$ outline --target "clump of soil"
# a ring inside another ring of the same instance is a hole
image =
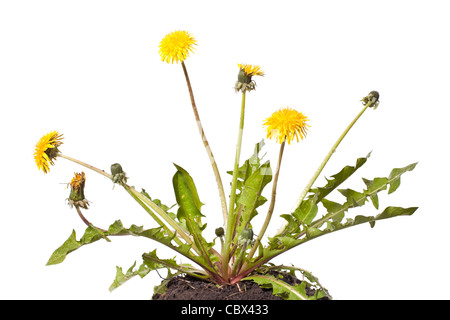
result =
[[[163,294],[154,294],[152,300],[284,300],[280,297],[274,296],[272,290],[262,288],[256,283],[252,281],[242,281],[235,285],[218,286],[212,283],[188,275],[171,278],[167,284],[167,291]],[[302,283],[299,279],[289,274],[283,273],[283,280],[291,285]],[[307,295],[314,295],[315,291],[313,289],[307,290]]]

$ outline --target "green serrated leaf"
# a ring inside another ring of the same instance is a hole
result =
[[[312,197],[303,201],[302,202],[300,206],[293,212],[293,214],[296,219],[300,224],[309,225],[317,215],[318,211],[317,202],[318,196],[317,194]]]
[[[239,204],[243,205],[242,215],[242,219],[245,224],[250,221],[256,214],[255,209],[264,203],[266,199],[261,197],[261,193],[264,188],[272,179],[272,172],[270,167],[270,163],[271,162],[267,161],[247,179],[244,185],[243,190],[238,200],[237,200]]]
[[[261,275],[257,274],[249,277],[244,278],[243,280],[251,280],[257,283],[261,286],[267,287],[271,287],[273,291],[273,294],[281,297],[287,300],[309,300],[312,298],[306,294],[306,282],[304,281],[298,285],[292,286],[288,284],[282,280],[274,277],[270,275]]]
[[[135,261],[134,264],[129,268],[125,274],[123,272],[121,267],[116,267],[116,276],[114,280],[109,289],[110,293],[111,292],[135,276],[138,275],[142,278],[150,272],[150,269],[144,264],[141,265],[138,270],[133,270],[136,265]]]
[[[190,253],[191,245],[184,244],[177,246],[172,244],[175,235],[170,236],[160,227],[144,230],[142,226],[133,225],[128,229],[123,226],[121,221],[117,220],[109,227],[107,232],[104,232],[92,226],[88,226],[84,234],[80,240],[76,240],[76,234],[74,229],[70,236],[59,248],[55,250],[47,263],[47,265],[57,264],[63,262],[67,255],[85,245],[93,243],[101,239],[109,240],[106,236],[125,235],[129,235],[145,237],[163,244],[178,252],[192,260],[198,263],[202,262],[192,255]]]
[[[322,203],[327,210],[327,211],[329,214],[337,212],[339,212],[339,214],[337,214],[333,215],[331,219],[334,221],[338,221],[339,222],[344,218],[345,214],[345,210],[343,210],[344,206],[336,202],[331,201],[326,199],[322,199]]]
[[[142,256],[144,263],[150,270],[154,270],[164,268],[180,271],[180,272],[192,275],[199,278],[208,278],[202,275],[202,271],[195,269],[189,264],[178,264],[174,258],[170,259],[162,259],[158,257],[156,253],[156,249],[151,252],[142,254]]]
[[[394,168],[391,172],[389,176],[390,186],[388,191],[388,195],[394,192],[400,185],[400,176],[404,173],[408,171],[412,171],[415,167],[417,164],[417,162],[402,168]]]
[[[317,201],[319,202],[329,194],[346,180],[352,175],[361,167],[365,164],[371,153],[369,153],[366,157],[362,157],[357,159],[355,166],[345,166],[341,171],[336,174],[331,176],[332,179],[327,179],[327,183],[324,187],[320,187],[315,189],[311,189],[310,192],[317,194]]]
[[[238,173],[237,190],[242,191],[244,184],[251,175],[261,167],[261,161],[264,156],[260,157],[259,154],[265,144],[263,139],[258,143],[256,143],[253,155],[249,159],[248,158],[240,168],[239,166]],[[233,175],[233,171],[227,171],[228,174]]]
[[[367,198],[365,194],[356,191],[351,189],[340,189],[339,192],[347,198],[347,203],[349,207],[356,207],[361,206],[366,202]]]
[[[332,300],[332,296],[329,294],[328,290],[321,285],[317,277],[316,277],[310,272],[304,269],[293,266],[277,265],[271,266],[263,266],[261,270],[266,270],[262,273],[266,273],[270,270],[275,270],[279,272],[284,272],[288,271],[289,274],[296,277],[300,279],[296,274],[296,272],[300,272],[303,279],[307,278],[306,279],[308,283],[306,286],[315,290],[314,298],[319,299],[323,297],[326,297]],[[309,299],[313,299],[310,296]]]
[[[419,208],[417,207],[404,208],[391,206],[389,207],[388,207],[381,213],[375,217],[376,220],[380,220],[394,217],[404,215],[410,216],[411,215]]]
[[[369,223],[372,228],[374,227],[376,221],[395,217],[403,215],[410,216],[419,208],[415,207],[406,208],[396,207],[387,207],[383,212],[374,217],[370,216],[357,215],[354,219],[347,219],[347,222],[343,223],[337,222],[330,222],[324,230],[316,229],[313,230],[314,232],[312,236],[306,236],[311,238],[321,236],[325,234],[333,232],[344,229],[350,227],[365,223]]]
[[[370,198],[372,202],[372,203],[376,209],[379,209],[379,201],[378,197],[377,192],[387,189],[387,185],[389,181],[388,178],[376,178],[373,180],[371,180],[363,178],[363,180],[367,187],[366,193],[369,193]]]
[[[47,263],[46,265],[51,265],[58,264],[64,261],[67,254],[79,248],[82,244],[78,241],[76,239],[76,233],[74,229],[71,234],[67,240],[60,247],[54,251]]]

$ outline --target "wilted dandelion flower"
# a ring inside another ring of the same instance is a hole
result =
[[[185,31],[174,31],[174,32],[167,34],[160,43],[159,47],[159,51],[162,61],[169,63],[183,61],[188,58],[189,54],[194,51],[194,45],[198,44],[194,38],[189,32]]]
[[[39,170],[43,170],[45,174],[49,171],[50,165],[54,165],[53,161],[57,156],[59,152],[58,147],[63,144],[62,139],[63,139],[62,134],[60,134],[56,131],[52,131],[41,138],[36,145],[34,155],[35,162]]]
[[[309,126],[307,123],[309,120],[304,114],[288,107],[279,110],[275,112],[268,118],[264,121],[263,126],[265,126],[267,131],[267,138],[273,138],[280,144],[287,140],[288,144],[296,137],[297,142],[305,137]]]
[[[255,89],[256,85],[254,81],[253,79],[252,81],[252,76],[264,76],[264,73],[260,66],[256,65],[242,64],[238,64],[239,69],[238,80],[235,85],[235,90],[244,92],[245,91],[250,91]]]
[[[84,192],[85,182],[86,180],[84,171],[80,173],[75,173],[74,177],[69,184],[71,188],[70,194],[68,200],[69,206],[73,207],[74,205],[86,209],[88,209],[89,202],[85,199]]]
[[[260,66],[256,65],[242,64],[238,64],[239,69],[243,71],[244,72],[246,76],[250,77],[255,75],[260,76],[264,76],[264,73]]]

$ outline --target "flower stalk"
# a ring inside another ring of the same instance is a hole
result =
[[[267,229],[271,219],[275,206],[276,192],[281,164],[282,159],[284,151],[286,140],[281,143],[280,147],[278,159],[277,166],[275,173],[272,187],[271,200],[265,220],[257,237],[254,244],[251,249],[247,257],[247,261],[250,261],[255,253]],[[243,267],[245,269],[246,265],[245,263]]]
[[[372,91],[368,96],[362,99],[364,106],[362,109],[346,128],[333,145],[317,169],[311,178],[306,185],[296,202],[294,206],[292,211],[299,207],[307,194],[318,177],[336,150],[339,145],[353,126],[359,119],[368,108],[371,107],[375,109],[378,106],[379,102],[378,100],[379,96],[378,92]],[[278,230],[277,235],[284,234],[287,223],[288,222],[284,222],[283,226]]]
[[[188,73],[185,64],[183,60],[181,63],[185,77],[191,101],[191,103],[195,118],[198,128],[200,134],[205,148],[209,158],[215,177],[219,192],[219,196],[221,201],[222,212],[224,221],[226,221],[228,216],[227,209],[226,199],[222,181],[217,165],[208,141],[205,134],[199,115],[196,105],[194,96]]]
[[[228,217],[226,221],[226,227],[225,242],[222,253],[223,259],[223,267],[222,272],[226,278],[228,270],[228,265],[230,257],[231,244],[236,223],[235,206],[236,193],[239,164],[242,142],[245,112],[246,91],[244,90],[242,93],[241,110],[240,115],[240,119],[238,135],[233,173],[229,204]]]

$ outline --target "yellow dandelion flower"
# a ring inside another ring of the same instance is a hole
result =
[[[45,174],[50,170],[50,165],[54,165],[53,161],[57,156],[59,152],[58,147],[63,144],[62,140],[64,136],[56,131],[52,131],[41,138],[36,145],[34,155],[35,162],[39,170],[43,170]]]
[[[250,77],[255,75],[260,76],[264,76],[264,73],[260,66],[256,65],[242,64],[238,64],[239,69],[245,72],[246,75]]]
[[[188,58],[189,54],[194,51],[194,45],[198,44],[194,38],[189,32],[185,31],[174,31],[174,32],[167,34],[160,43],[159,47],[159,51],[162,61],[169,63],[183,61]]]
[[[238,80],[235,85],[235,92],[242,91],[242,92],[254,90],[256,86],[256,84],[254,80],[252,80],[252,76],[264,76],[264,73],[260,66],[256,65],[242,64],[238,64],[239,69]]]
[[[304,114],[288,107],[279,110],[275,112],[268,118],[264,121],[263,126],[265,126],[267,131],[267,138],[273,138],[280,144],[287,140],[288,144],[296,138],[297,142],[305,137],[309,126],[307,123],[309,120]]]

